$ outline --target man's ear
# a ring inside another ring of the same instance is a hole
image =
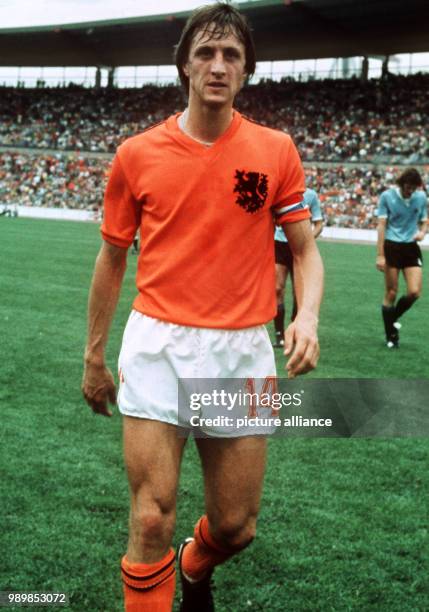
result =
[[[187,63],[182,66],[183,73],[189,78],[189,72],[188,63]]]

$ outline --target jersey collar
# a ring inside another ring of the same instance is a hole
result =
[[[399,186],[398,186],[393,189],[396,191],[397,195],[401,201],[405,204],[406,207],[409,207],[410,205],[411,198],[405,199],[402,195],[401,190]]]
[[[240,126],[242,120],[242,116],[238,111],[234,110],[232,120],[226,131],[210,146],[206,146],[206,145],[197,141],[181,130],[178,124],[178,119],[182,114],[181,112],[174,114],[167,119],[166,125],[169,132],[173,138],[188,148],[198,152],[200,155],[205,151],[207,152],[215,150],[220,146],[232,139]]]

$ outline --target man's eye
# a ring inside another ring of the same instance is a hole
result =
[[[197,50],[196,55],[199,57],[208,57],[211,55],[211,51],[208,49],[199,49],[201,50]]]
[[[240,57],[240,55],[236,50],[232,49],[228,49],[230,50],[226,50],[225,55],[228,59],[239,59]]]

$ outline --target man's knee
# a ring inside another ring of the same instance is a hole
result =
[[[222,518],[214,528],[212,535],[222,546],[239,551],[247,547],[254,539],[256,535],[256,516],[252,516],[244,518],[239,516],[222,517]]]
[[[391,287],[386,289],[386,299],[391,303],[392,303],[396,300],[397,292],[397,288],[395,287]]]
[[[408,291],[407,296],[410,300],[411,301],[416,301],[421,295],[421,289],[417,288],[415,289],[410,289],[412,290]]]
[[[175,524],[175,509],[163,508],[159,504],[154,504],[148,507],[142,507],[138,509],[133,509],[131,513],[130,528],[133,536],[146,543],[159,542],[169,544],[173,536]]]

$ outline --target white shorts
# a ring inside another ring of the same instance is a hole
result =
[[[183,326],[165,322],[147,316],[132,310],[125,329],[118,365],[120,383],[118,395],[118,404],[121,413],[128,416],[156,420],[193,429],[194,425],[190,426],[189,417],[195,415],[193,411],[185,413],[178,408],[179,386],[189,381],[191,391],[195,389],[196,379],[245,379],[252,378],[256,381],[276,376],[275,358],[268,333],[264,325],[238,330],[226,330]],[[274,427],[257,431],[253,428],[231,426],[228,434],[224,427],[202,425],[200,429],[204,434],[218,437],[273,433]],[[242,406],[241,415],[248,415],[248,406]],[[234,416],[241,416],[234,408]],[[266,414],[272,414],[267,408]]]

